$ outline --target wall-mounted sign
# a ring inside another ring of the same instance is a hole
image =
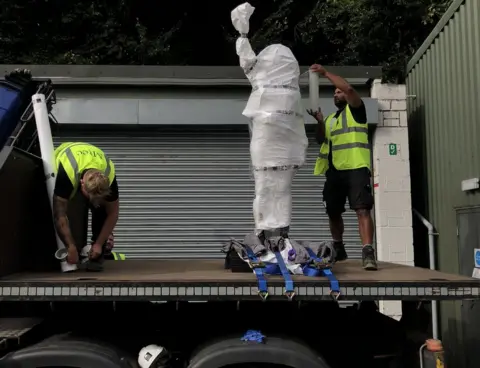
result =
[[[475,267],[480,268],[480,249],[476,248],[475,250],[474,248],[474,253]]]
[[[397,155],[397,144],[393,143],[390,143],[389,146],[389,153],[392,157],[393,156]]]

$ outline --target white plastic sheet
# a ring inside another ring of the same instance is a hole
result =
[[[255,187],[255,198],[253,204],[253,210],[256,227],[259,230],[269,230],[280,229],[289,226],[291,221],[292,201],[291,190],[292,182],[297,170],[292,168],[285,170],[258,170],[254,171]]]
[[[279,44],[269,45],[256,56],[247,37],[249,30],[249,20],[255,9],[248,3],[243,3],[231,12],[232,23],[240,35],[236,42],[236,49],[240,64],[252,86],[252,91],[243,113],[251,122],[251,134],[250,151],[255,180],[256,196],[254,203],[254,213],[257,230],[271,230],[289,226],[291,215],[291,184],[297,169],[305,163],[308,141],[305,130],[299,83],[300,71],[298,63],[291,50],[286,46]],[[283,211],[276,211],[281,207]],[[274,171],[273,168],[282,168]]]

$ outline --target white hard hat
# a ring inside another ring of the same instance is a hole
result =
[[[164,348],[160,346],[152,344],[142,348],[139,353],[138,359],[138,363],[141,368],[155,368],[155,364],[159,359],[164,351]]]

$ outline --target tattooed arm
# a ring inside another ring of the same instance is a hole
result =
[[[60,197],[54,194],[53,199],[53,211],[55,227],[58,234],[60,238],[64,244],[67,248],[71,247],[75,247],[75,243],[72,235],[70,229],[67,214],[68,200]]]
[[[60,164],[58,168],[57,176],[55,184],[53,199],[53,206],[54,222],[57,233],[64,244],[67,248],[75,244],[73,237],[70,230],[67,214],[68,200],[74,190],[74,188],[66,172],[61,164]]]

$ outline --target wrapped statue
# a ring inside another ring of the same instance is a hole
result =
[[[236,49],[240,64],[252,86],[252,91],[243,113],[251,122],[250,126],[251,134],[250,151],[252,168],[255,182],[255,196],[253,208],[256,229],[255,233],[262,240],[272,237],[288,238],[288,232],[291,220],[292,202],[291,188],[293,179],[297,171],[305,162],[308,143],[305,130],[299,84],[300,70],[297,60],[289,48],[280,44],[273,44],[265,48],[257,56],[253,50],[247,37],[249,30],[249,19],[255,9],[248,3],[243,3],[231,12],[232,23],[240,35],[236,42]]]

